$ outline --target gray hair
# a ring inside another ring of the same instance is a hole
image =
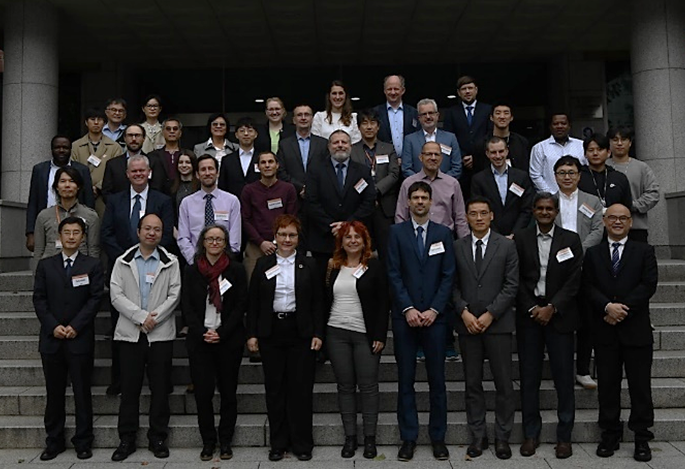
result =
[[[405,78],[401,75],[389,75],[385,77],[383,83],[384,89],[386,85],[388,80],[392,77],[398,77],[400,84],[402,88],[405,88]]]
[[[351,138],[350,134],[346,131],[342,129],[339,129],[334,131],[329,135],[329,140],[328,138],[329,144],[335,134],[337,134],[341,133],[347,136],[351,144]]]
[[[420,100],[417,104],[417,109],[421,106],[427,105],[431,105],[435,108],[435,112],[438,112],[438,107],[437,102],[433,99],[427,98],[425,98]]]
[[[127,163],[127,170],[129,169],[132,162],[135,162],[142,161],[146,164],[147,168],[150,168],[150,163],[148,157],[144,155],[133,155],[128,158]]]
[[[182,122],[178,118],[174,117],[169,117],[162,122],[162,127],[165,127],[167,123],[173,121],[173,122],[177,122],[179,126],[179,130],[182,130],[183,126]]]

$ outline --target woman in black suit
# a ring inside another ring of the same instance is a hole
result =
[[[312,427],[312,399],[315,363],[315,353],[321,348],[323,335],[322,286],[313,260],[296,250],[301,229],[300,221],[292,215],[281,215],[274,221],[274,233],[278,247],[276,253],[258,260],[250,281],[250,305],[247,317],[248,349],[252,352],[260,352],[262,359],[270,433],[270,445],[269,460],[274,461],[282,459],[288,446],[299,460],[305,461],[311,459],[313,446]]]
[[[198,415],[198,423],[203,443],[201,460],[207,461],[212,459],[217,439],[212,401],[217,383],[221,399],[220,420],[218,432],[221,459],[230,459],[232,455],[231,444],[237,417],[237,381],[245,340],[244,316],[247,305],[247,280],[243,266],[228,257],[228,231],[221,225],[207,225],[199,235],[195,263],[186,267],[182,289],[182,309],[188,328],[186,341]]]
[[[277,97],[266,98],[266,106],[265,113],[267,117],[267,123],[257,127],[258,134],[254,144],[257,154],[262,152],[269,151],[277,155],[280,140],[295,134],[295,127],[292,123],[284,121],[287,114],[283,101]]]
[[[364,437],[364,457],[370,459],[377,455],[375,439],[379,405],[378,379],[380,356],[386,342],[389,308],[389,295],[387,278],[381,262],[371,256],[371,239],[367,228],[359,221],[343,222],[336,237],[336,248],[330,262],[326,282],[327,303],[326,336],[327,350],[337,382],[339,406],[346,438],[341,453],[342,458],[352,458],[357,448],[357,416],[356,387],[360,389]]]

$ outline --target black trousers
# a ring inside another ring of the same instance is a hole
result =
[[[387,244],[390,226],[394,223],[394,217],[386,217],[381,207],[377,206],[371,219],[369,227],[373,242],[373,247],[378,251],[379,259],[385,262],[387,253]]]
[[[583,376],[590,375],[590,364],[593,347],[592,322],[590,307],[587,301],[581,296],[578,297],[578,304],[580,321],[580,325],[576,333],[576,374]]]
[[[146,373],[151,393],[151,400],[149,412],[149,428],[147,436],[149,441],[163,441],[167,438],[169,429],[170,409],[169,405],[170,379],[172,367],[173,341],[165,341],[149,343],[147,339],[147,335],[141,332],[138,342],[130,342],[120,341],[121,375],[121,385],[122,389],[118,423],[118,431],[121,440],[130,441],[135,441],[137,431],[139,427],[139,401],[144,377]]]
[[[651,369],[653,354],[652,345],[633,347],[618,343],[610,345],[596,343],[596,353],[598,377],[599,425],[602,430],[602,438],[616,440],[623,435],[623,424],[620,419],[621,403],[620,404],[621,384],[624,367],[628,383],[631,406],[628,426],[635,434],[635,441],[650,441],[654,435],[648,429],[654,425],[654,413],[651,392]]]
[[[199,429],[204,444],[215,444],[217,440],[217,434],[214,422],[213,396],[217,385],[221,399],[220,410],[220,420],[218,432],[220,444],[231,444],[235,428],[237,416],[237,399],[236,395],[238,380],[238,374],[242,358],[243,347],[237,348],[231,348],[225,344],[213,344],[201,343],[194,346],[192,350],[188,350],[191,377],[194,385],[194,394],[197,408]]]
[[[119,316],[119,313],[110,302],[110,312],[111,328],[110,330],[112,339],[111,342],[111,354],[112,358],[110,374],[110,385],[115,387],[120,386],[120,350],[119,346],[120,342],[114,340],[114,334]]]
[[[65,393],[67,385],[67,378],[71,378],[72,388],[74,393],[76,416],[76,431],[74,436],[71,440],[75,448],[91,448],[93,440],[93,414],[91,390],[91,379],[93,368],[93,354],[70,354],[65,347],[61,347],[56,354],[41,354],[44,375],[45,379],[47,396],[44,422],[47,435],[46,445],[60,446],[64,445],[64,431],[66,414],[65,407]]]
[[[315,370],[315,352],[311,350],[311,338],[299,338],[295,316],[284,320],[273,319],[271,336],[267,338],[259,338],[259,346],[262,359],[270,434],[270,444],[272,449],[287,449],[289,446],[294,453],[312,452],[313,444],[312,428],[313,422],[312,398]]]

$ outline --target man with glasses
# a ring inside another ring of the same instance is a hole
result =
[[[105,112],[107,119],[107,123],[103,129],[103,134],[107,137],[121,145],[122,149],[125,149],[125,143],[123,139],[124,131],[127,126],[123,123],[127,116],[127,102],[122,98],[112,98],[107,101],[105,108]]]
[[[177,176],[177,164],[180,156],[184,150],[180,146],[180,142],[182,135],[183,123],[177,118],[172,117],[165,119],[162,123],[162,132],[165,142],[164,147],[149,153],[148,156],[152,160],[158,159],[162,162],[169,186]]]
[[[440,168],[442,172],[456,179],[462,175],[462,164],[460,151],[456,136],[452,133],[437,128],[440,115],[437,104],[433,99],[423,99],[417,103],[418,116],[422,129],[405,136],[401,158],[402,162],[401,167],[403,176],[406,178],[420,172],[422,168],[422,163],[420,157],[421,150],[426,142],[435,142],[440,146],[440,150],[443,156]]]

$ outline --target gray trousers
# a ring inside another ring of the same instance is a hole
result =
[[[337,383],[339,407],[346,436],[355,436],[357,432],[357,411],[356,390],[358,386],[361,397],[361,406],[364,436],[375,436],[378,417],[379,403],[378,376],[379,370],[380,354],[373,354],[366,335],[361,333],[328,326],[326,338],[327,349]]]

